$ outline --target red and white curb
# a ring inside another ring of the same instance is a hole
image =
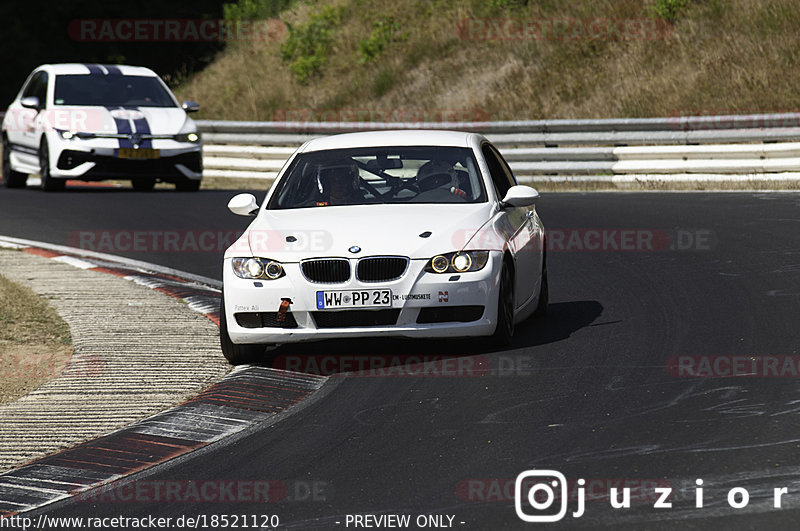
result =
[[[19,468],[0,475],[0,518],[32,510],[78,494],[178,457],[241,432],[252,426],[280,418],[304,407],[329,379],[325,377],[255,366],[241,366],[196,396],[180,405],[107,435],[34,461]],[[98,271],[122,277],[187,302],[189,306],[219,324],[218,311],[221,285],[217,281],[137,261],[39,242],[0,236],[0,247],[13,248],[86,270]]]

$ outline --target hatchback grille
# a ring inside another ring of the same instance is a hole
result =
[[[343,283],[350,279],[350,265],[348,260],[344,259],[318,259],[305,261],[301,263],[301,268],[305,277],[312,282],[319,283]]]
[[[357,277],[360,281],[367,282],[381,282],[395,280],[401,277],[405,272],[408,265],[409,259],[405,257],[370,257],[361,259],[358,263],[357,268]]]
[[[318,328],[341,328],[354,327],[377,326],[388,326],[396,324],[400,311],[399,309],[386,309],[382,310],[350,310],[330,312],[320,311],[312,312],[315,323]]]

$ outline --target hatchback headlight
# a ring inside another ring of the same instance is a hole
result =
[[[55,129],[55,130],[62,139],[68,140],[72,140],[78,138],[78,137],[75,131],[72,131]]]
[[[182,133],[174,135],[173,139],[178,142],[187,143],[198,143],[200,139],[199,133],[193,132],[187,133]]]
[[[441,254],[434,257],[426,264],[425,271],[433,273],[443,274],[448,273],[461,273],[478,271],[484,268],[488,261],[489,251],[466,251],[462,252],[454,252]]]
[[[232,264],[234,272],[239,278],[250,279],[261,279],[274,280],[284,276],[285,272],[282,266],[279,262],[270,259],[251,257],[237,257],[232,259]]]
[[[82,140],[95,138],[97,136],[93,133],[80,132],[65,130],[55,129],[56,133],[63,139],[68,140],[73,140],[80,139]]]

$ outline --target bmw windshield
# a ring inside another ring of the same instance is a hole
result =
[[[111,75],[60,75],[56,76],[55,84],[54,105],[85,106],[126,107],[176,107],[174,100],[156,77],[146,76]]]
[[[269,209],[315,208],[344,205],[414,203],[477,203],[486,201],[486,193],[472,150],[458,147],[379,147],[320,151],[299,154],[281,180],[268,205]]]

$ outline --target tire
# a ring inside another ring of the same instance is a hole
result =
[[[49,152],[47,143],[44,139],[40,145],[39,156],[40,168],[41,188],[45,191],[60,191],[64,189],[66,183],[64,179],[55,179],[50,175]]]
[[[544,319],[547,315],[549,300],[549,292],[546,259],[546,253],[543,258],[543,263],[542,278],[537,306],[536,310],[534,312],[534,317],[540,319]]]
[[[500,287],[498,297],[497,322],[495,331],[491,339],[493,346],[505,347],[510,345],[514,332],[514,307],[513,272],[507,260],[504,260],[501,272]]]
[[[175,184],[177,192],[178,191],[195,192],[199,190],[201,184],[201,180],[194,180],[186,179],[181,181],[180,181]]]
[[[10,150],[8,141],[6,137],[3,137],[2,148],[2,176],[5,187],[10,188],[21,188],[25,187],[27,180],[27,174],[15,171],[11,169],[10,158]]]
[[[230,364],[235,366],[255,362],[263,358],[266,351],[266,345],[250,344],[234,344],[231,339],[228,333],[227,323],[224,304],[224,293],[221,299],[219,316],[220,322],[220,344],[223,354]]]
[[[155,184],[155,179],[133,179],[132,182],[132,186],[135,191],[144,192],[153,191]]]

